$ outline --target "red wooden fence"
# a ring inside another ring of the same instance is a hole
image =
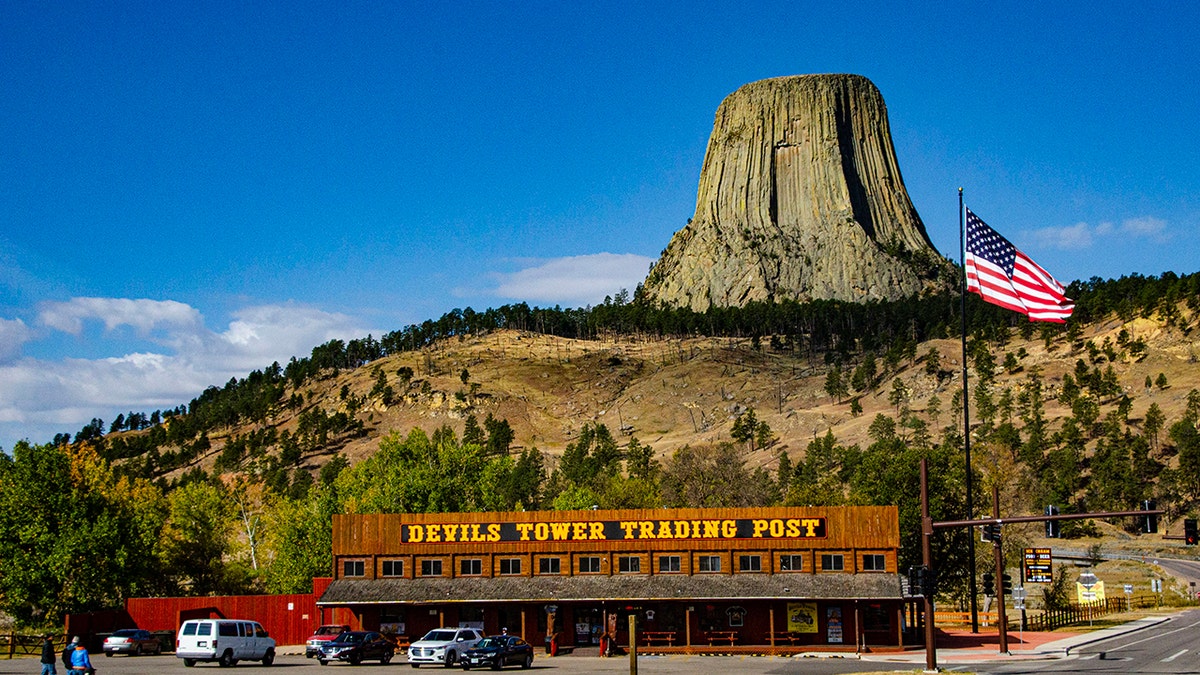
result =
[[[345,623],[357,628],[355,618],[349,610],[317,609],[316,602],[332,580],[328,578],[313,578],[313,593],[307,594],[143,598],[127,599],[124,611],[105,613],[101,622],[98,615],[72,615],[67,617],[67,632],[72,634],[106,632],[121,628],[135,627],[152,631],[176,631],[184,620],[196,618],[225,618],[253,620],[260,622],[279,645],[301,645],[321,623]]]

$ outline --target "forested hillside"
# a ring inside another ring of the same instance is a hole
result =
[[[904,568],[916,559],[916,476],[919,457],[932,460],[936,519],[964,516],[963,411],[970,408],[978,504],[999,484],[1007,509],[1029,513],[1055,503],[1063,512],[1128,509],[1151,497],[1175,519],[1200,502],[1200,313],[1200,275],[1167,275],[1071,284],[1078,310],[1066,326],[1027,323],[1020,317],[968,297],[969,399],[963,402],[958,296],[933,296],[888,303],[781,303],[697,312],[656,308],[624,294],[587,309],[539,309],[517,304],[477,313],[468,309],[382,336],[320,345],[309,356],[249,373],[172,410],[127,413],[41,444],[21,443],[0,458],[0,608],[31,625],[54,624],[64,612],[112,606],[126,597],[152,594],[306,591],[313,576],[329,575],[331,513],[856,503],[901,505]],[[960,576],[947,579],[951,594],[962,595],[964,546],[948,538],[939,540],[939,554]],[[1065,533],[1087,535],[1095,527],[1081,520]]]

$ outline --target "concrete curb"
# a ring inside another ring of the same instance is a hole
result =
[[[1074,649],[1135,632],[1170,621],[1174,617],[1168,616],[1162,617],[1149,617],[1135,620],[1117,627],[1106,629],[1082,635],[1080,640],[1070,639],[1058,642],[1070,641],[1072,644],[1065,645],[1062,649],[1064,655],[1069,655],[1072,649]],[[1049,643],[1043,647],[1052,645],[1057,643]]]

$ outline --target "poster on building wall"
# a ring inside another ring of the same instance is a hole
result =
[[[813,602],[788,602],[787,607],[787,632],[802,633],[814,633],[818,632],[817,619],[817,604]]]
[[[843,630],[842,611],[840,606],[831,606],[826,609],[827,643],[843,643]]]

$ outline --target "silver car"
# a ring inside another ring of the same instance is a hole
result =
[[[448,667],[456,664],[466,651],[476,646],[483,636],[478,629],[462,627],[458,628],[440,628],[432,630],[409,647],[408,661],[415,669],[424,664],[438,664]]]
[[[102,646],[105,656],[111,656],[115,653],[122,653],[136,656],[144,654],[159,654],[162,650],[162,646],[159,640],[150,634],[147,630],[135,629],[124,629],[116,631],[105,639]]]

